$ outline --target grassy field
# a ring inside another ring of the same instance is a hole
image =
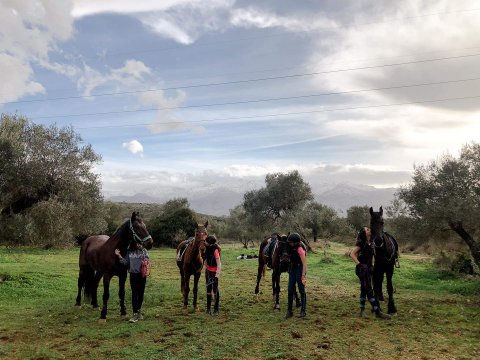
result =
[[[480,278],[453,277],[432,267],[430,259],[418,256],[404,256],[394,278],[398,315],[389,321],[380,321],[371,315],[366,319],[358,318],[358,283],[351,260],[344,256],[345,247],[333,244],[324,256],[323,249],[308,255],[308,303],[306,320],[294,318],[285,321],[287,274],[282,275],[281,312],[274,312],[269,282],[263,280],[259,297],[253,295],[257,262],[253,260],[236,260],[243,251],[239,247],[225,246],[222,252],[223,270],[220,281],[221,297],[219,318],[208,317],[202,312],[183,315],[179,276],[175,263],[174,249],[151,250],[153,264],[152,276],[148,279],[144,304],[145,320],[133,325],[119,315],[117,278],[112,283],[107,324],[96,323],[100,313],[87,305],[74,307],[78,269],[78,249],[66,250],[0,249],[0,359],[116,359],[127,358],[150,359],[364,359],[471,359],[480,357]],[[205,303],[204,279],[202,275],[199,297],[202,310]],[[131,315],[129,286],[127,281],[127,301]]]

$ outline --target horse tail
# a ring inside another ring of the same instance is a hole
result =
[[[90,300],[91,300],[93,294],[94,286],[95,281],[94,283],[95,271],[90,267],[88,266],[84,268],[84,284],[83,282],[84,298]]]

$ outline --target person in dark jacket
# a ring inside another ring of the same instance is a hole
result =
[[[366,300],[368,299],[372,306],[372,310],[378,318],[385,319],[390,319],[390,315],[383,313],[380,308],[379,304],[374,295],[372,287],[372,277],[374,261],[373,247],[371,241],[371,232],[368,227],[364,227],[358,234],[354,248],[351,250],[350,255],[356,265],[355,271],[360,281],[360,317],[366,317],[365,308]]]
[[[135,323],[139,320],[143,320],[143,316],[141,312],[141,308],[143,303],[146,281],[146,277],[142,277],[142,261],[149,258],[148,252],[145,248],[138,246],[136,242],[132,242],[128,250],[125,258],[122,257],[119,249],[115,249],[115,255],[118,257],[120,264],[127,267],[130,274],[130,281],[132,296],[132,303],[133,317],[128,321],[131,323]]]
[[[207,296],[207,300],[206,313],[212,316],[217,316],[219,312],[219,297],[220,297],[218,288],[219,284],[218,279],[221,271],[220,248],[217,243],[217,238],[213,235],[211,235],[206,238],[206,248],[204,258],[206,268],[205,272]],[[214,309],[213,314],[211,311],[212,296],[214,299]]]
[[[297,233],[292,233],[287,236],[287,241],[290,247],[290,262],[288,288],[288,307],[285,319],[287,319],[293,316],[293,301],[295,289],[295,285],[297,284],[301,299],[301,308],[299,317],[303,319],[306,315],[306,276],[307,272],[306,253],[305,247],[301,241],[301,236]]]

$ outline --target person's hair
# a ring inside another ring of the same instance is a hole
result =
[[[206,242],[210,244],[215,244],[217,241],[216,237],[214,236],[216,235],[210,235],[206,238]]]
[[[367,237],[365,227],[364,227],[358,232],[357,239],[363,241],[361,242],[365,242],[367,241]]]

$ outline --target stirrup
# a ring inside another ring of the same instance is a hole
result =
[[[395,268],[400,268],[400,265],[398,257],[395,259]]]

